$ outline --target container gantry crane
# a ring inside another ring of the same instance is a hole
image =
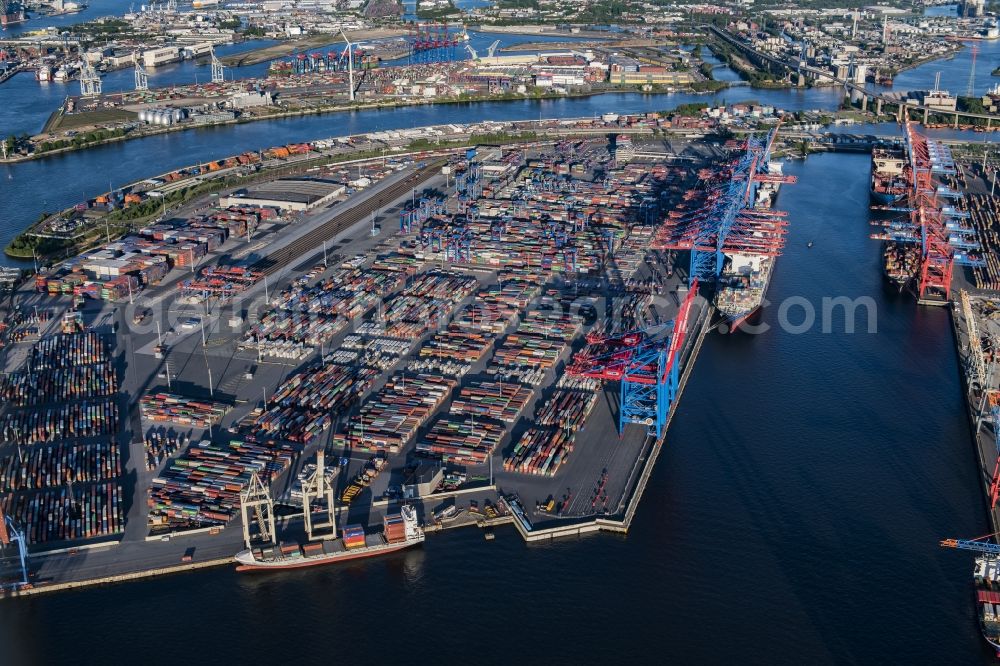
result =
[[[939,142],[931,141],[915,130],[913,122],[906,122],[904,136],[909,162],[909,174],[911,189],[909,203],[910,223],[918,231],[921,244],[921,259],[918,278],[918,303],[948,302],[954,264],[978,265],[979,258],[965,253],[957,253],[952,243],[953,238],[969,239],[966,234],[958,234],[954,222],[960,218],[953,206],[945,206],[939,203],[937,187],[933,177],[938,174],[946,175],[956,173],[949,149]]]
[[[995,534],[990,534],[972,539],[944,539],[940,541],[940,546],[950,548],[968,550],[995,557],[1000,556],[1000,545],[988,542],[983,540],[995,536]]]
[[[680,356],[687,333],[689,315],[699,282],[695,280],[679,309],[677,317],[671,323],[672,331],[668,341],[651,341],[648,330],[633,331],[617,337],[595,338],[597,349],[583,350],[566,370],[567,374],[619,382],[619,435],[623,434],[626,425],[631,423],[645,425],[649,433],[659,439],[662,435],[673,404],[678,394],[680,378]]]
[[[780,252],[787,223],[782,212],[754,207],[756,186],[761,183],[795,183],[796,177],[769,172],[771,151],[781,123],[763,139],[753,136],[734,146],[743,152],[734,160],[716,172],[705,173],[712,180],[701,196],[701,206],[687,214],[676,211],[667,216],[652,245],[653,249],[691,251],[689,282],[714,280],[722,273],[726,253],[747,253],[774,257]]]
[[[13,548],[18,566],[21,579],[1,584],[0,587],[21,587],[29,584],[27,566],[28,557],[26,536],[23,531],[19,529],[13,519],[0,508],[0,553],[6,557],[7,548]]]

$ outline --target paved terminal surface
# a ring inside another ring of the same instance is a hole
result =
[[[425,168],[412,167],[388,177],[352,200],[279,223],[267,235],[231,240],[200,265],[238,258],[267,268],[268,278],[242,294],[239,300],[219,308],[179,303],[173,296],[178,281],[190,276],[175,271],[159,286],[142,293],[135,305],[88,302],[84,310],[85,323],[115,336],[122,392],[121,442],[125,443],[126,528],[120,544],[32,558],[35,584],[110,578],[142,571],[161,571],[181,566],[181,557],[194,548],[193,564],[227,560],[242,547],[242,528],[238,519],[220,530],[174,535],[167,539],[149,538],[146,499],[151,480],[165,467],[147,471],[142,437],[152,424],[141,423],[137,399],[146,392],[169,390],[192,398],[211,398],[233,406],[220,425],[208,432],[164,425],[175,432],[188,434],[191,440],[243,438],[226,432],[248,417],[287,377],[315,360],[316,354],[298,361],[258,356],[255,351],[237,348],[245,329],[267,309],[265,299],[326,258],[330,271],[343,260],[361,254],[369,266],[376,253],[397,247],[399,207],[414,197],[412,188],[445,191],[446,178]],[[453,502],[465,518],[446,521],[444,527],[478,523],[483,507],[498,504],[500,496],[517,495],[535,530],[604,517],[621,520],[653,449],[645,427],[631,424],[619,436],[617,382],[602,390],[584,428],[577,432],[574,450],[554,478],[503,471],[503,459],[531,423],[537,404],[549,396],[573,353],[584,346],[582,331],[550,370],[488,464],[463,469],[469,480],[457,493],[424,498],[419,507],[425,522],[433,522],[432,513]],[[656,297],[647,324],[666,323],[673,318],[686,291],[685,258],[652,251],[631,279],[648,285]],[[339,522],[379,524],[385,512],[397,508],[396,500],[385,501],[403,482],[401,470],[434,420],[430,418],[405,449],[390,457],[389,470],[379,475],[349,507],[339,507]],[[340,422],[307,445],[290,470],[272,481],[271,490],[279,504],[296,505],[289,495],[295,476],[321,445],[349,462],[337,475],[337,495],[372,456],[366,452],[334,449],[331,440]],[[599,321],[624,295],[625,283],[616,278],[590,277],[571,285],[555,284],[567,302],[595,304]],[[338,216],[364,205],[374,210],[380,231],[373,236],[370,214],[328,238],[325,251],[316,234]],[[17,308],[69,308],[69,297],[53,298],[24,291],[14,296]],[[404,370],[433,331],[429,331],[359,399],[379,389],[394,370]],[[8,370],[20,366],[29,345],[13,345],[4,352],[3,363]],[[451,268],[476,276],[481,286],[497,282],[495,271],[458,265]],[[281,540],[299,540],[301,519],[284,520],[279,530]],[[475,378],[494,379],[483,372],[492,355],[490,351],[460,381],[460,386]],[[706,303],[696,300],[690,319],[699,324],[708,312]],[[136,307],[149,307],[154,315],[141,324],[132,324]],[[684,353],[684,365],[690,364],[695,335],[693,329]],[[330,349],[337,348],[353,326],[331,340]],[[285,250],[308,239],[300,254]],[[165,359],[155,357],[158,343],[165,347]],[[537,299],[527,310],[550,307]],[[551,498],[556,510],[543,508]],[[436,413],[447,411],[450,399]]]

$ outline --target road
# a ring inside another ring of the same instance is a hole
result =
[[[439,172],[445,161],[437,160],[420,169],[410,177],[400,181],[381,192],[377,197],[373,196],[341,213],[328,213],[326,222],[321,222],[320,226],[284,247],[256,261],[251,267],[270,275],[280,270],[325,242],[330,240],[346,229],[360,222],[385,205],[398,199],[406,193],[424,183]]]

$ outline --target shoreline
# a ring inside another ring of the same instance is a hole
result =
[[[339,155],[325,155],[321,152],[291,162],[264,168],[255,175],[259,176],[266,175],[271,171],[291,168],[322,161],[347,164],[379,158],[377,154],[369,154],[361,149],[351,154]],[[409,156],[429,150],[474,146],[474,138],[483,136],[472,133],[465,138],[445,140],[446,146],[438,145],[433,148],[412,149],[407,147],[393,156]],[[218,161],[210,160],[186,165],[170,171],[129,182],[121,187],[130,188],[147,179],[164,179],[170,174],[186,170],[206,167],[209,162]],[[16,260],[26,261],[33,258],[47,260],[55,258],[59,253],[39,255],[33,254],[22,255],[10,250],[10,243],[2,250],[6,256]],[[546,132],[542,136],[591,136],[594,131],[578,128],[565,129]],[[36,227],[52,217],[71,209],[64,208],[32,223],[18,234],[15,239],[25,234],[30,234]],[[645,134],[652,132],[647,128],[619,128],[618,133]],[[525,130],[520,130],[516,136],[511,135],[514,142],[538,139],[537,135],[530,139],[525,136]],[[190,176],[192,185],[211,183],[215,178],[200,180],[199,176]],[[74,256],[87,252],[90,248],[85,247],[75,251]],[[185,204],[187,199],[171,203],[171,207]],[[429,125],[424,128],[446,128],[446,125]],[[521,122],[533,124],[537,121],[509,121],[510,123]],[[584,117],[573,119],[579,121],[589,119]],[[602,127],[598,133],[606,133]],[[324,140],[330,137],[325,137],[314,141]],[[110,195],[110,191],[99,194]],[[357,137],[361,134],[347,137]],[[224,156],[218,159],[228,159]]]
[[[642,95],[669,95],[678,93],[685,94],[703,95],[728,89],[729,85],[716,91],[662,90],[645,91],[635,90],[601,90],[561,94],[552,94],[536,96],[522,95],[507,97],[486,96],[467,99],[444,98],[433,101],[422,100],[410,102],[402,102],[398,101],[365,103],[346,106],[341,105],[292,110],[251,118],[238,118],[219,122],[196,125],[172,125],[134,135],[127,134],[120,137],[112,137],[80,146],[71,146],[23,156],[0,158],[0,165],[10,165],[39,160],[52,156],[85,150],[117,142],[143,139],[164,134],[200,129],[211,128],[312,115],[318,115],[347,112],[405,108],[419,106],[515,102],[538,100],[554,100],[572,98],[583,98],[601,95],[619,93]]]
[[[239,67],[255,65],[288,56],[296,52],[324,46],[330,44],[343,43],[343,37],[338,34],[325,34],[318,34],[295,40],[283,40],[279,43],[220,58],[220,62],[227,67]],[[374,29],[348,31],[348,36],[353,39],[362,40],[388,39],[405,35],[406,31],[402,29],[392,28],[372,28]]]

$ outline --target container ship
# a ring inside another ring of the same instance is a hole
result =
[[[875,146],[872,151],[871,172],[871,197],[874,202],[884,205],[891,205],[901,200],[909,192],[905,172],[907,165],[905,151],[902,147],[888,146]]]
[[[387,515],[384,520],[382,533],[368,534],[361,525],[349,525],[344,527],[340,538],[308,543],[304,545],[291,544],[243,550],[236,555],[237,571],[270,571],[324,565],[380,555],[398,551],[422,543],[425,539],[425,534],[419,525],[415,508],[403,505],[399,514]]]
[[[0,28],[5,28],[9,26],[25,22],[28,19],[25,11],[19,0],[0,0]]]
[[[997,652],[1000,657],[1000,560],[993,556],[984,555],[976,558],[973,575],[975,583],[976,607],[982,633],[985,639]]]
[[[904,289],[916,275],[920,264],[920,247],[918,243],[906,243],[887,240],[884,244],[883,253],[883,262],[884,276],[889,283],[900,291]]]
[[[729,332],[734,333],[745,323],[759,311],[768,288],[776,257],[767,255],[734,253],[727,256],[725,265],[719,279],[714,301],[715,307],[729,322]],[[769,209],[773,208],[780,184],[772,182],[764,182],[758,186],[754,203],[755,208]],[[769,173],[781,175],[781,163],[771,162],[768,166]]]

